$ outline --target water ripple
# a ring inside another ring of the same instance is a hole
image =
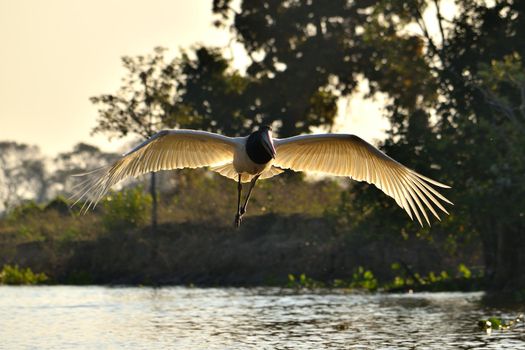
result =
[[[476,329],[476,320],[494,315],[511,318],[515,315],[499,310],[483,308],[478,302],[481,297],[480,293],[424,293],[409,295],[363,295],[321,290],[306,292],[298,292],[273,288],[211,288],[207,289],[178,287],[166,288],[135,288],[57,287],[0,287],[0,348],[17,349],[35,348],[44,349],[61,349],[80,348],[91,349],[122,348],[145,349],[341,349],[512,349],[525,349],[525,331],[499,332],[487,335]]]

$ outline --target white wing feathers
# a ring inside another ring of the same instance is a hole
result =
[[[278,168],[321,173],[339,176],[348,176],[356,180],[371,183],[396,200],[397,204],[405,210],[411,218],[415,215],[422,226],[421,213],[430,226],[426,208],[439,219],[434,206],[448,214],[440,201],[453,204],[430,185],[445,188],[450,187],[421,175],[397,162],[355,135],[343,134],[324,134],[322,135],[304,135],[281,139],[274,139],[276,154],[272,169],[268,174],[263,174],[262,178],[276,175],[283,171]],[[111,187],[124,179],[155,171],[209,166],[222,175],[235,179],[232,163],[236,149],[243,144],[244,138],[232,138],[208,132],[191,130],[163,130],[125,154],[111,166],[101,168],[86,174],[89,178],[80,185],[76,196],[77,201],[86,200],[82,210],[87,210],[98,202]]]
[[[274,139],[276,151],[276,158],[273,164],[278,167],[300,171],[316,172],[340,176],[348,176],[356,180],[371,183],[396,200],[397,204],[404,209],[413,220],[413,213],[422,226],[421,211],[427,223],[431,225],[425,208],[431,211],[433,215],[440,219],[433,205],[448,214],[446,210],[438,200],[453,204],[429,185],[447,188],[450,187],[421,175],[397,162],[357,136],[346,134],[324,134],[322,135],[304,135],[281,139]]]
[[[94,172],[86,174],[91,176],[81,186],[77,196],[77,202],[83,199],[87,199],[87,207],[82,208],[86,210],[95,205],[113,185],[129,177],[136,177],[142,174],[164,170],[187,168],[195,168],[207,166],[218,166],[232,161],[236,145],[236,139],[208,132],[191,130],[163,130],[153,136],[124,155],[111,166],[99,169]]]

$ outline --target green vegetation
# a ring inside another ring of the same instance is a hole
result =
[[[107,231],[118,231],[143,226],[147,221],[148,215],[151,208],[151,196],[145,194],[140,186],[134,188],[126,189],[122,191],[112,192],[104,198],[102,203],[103,209],[102,222]]]
[[[389,281],[379,281],[374,275],[372,271],[360,266],[355,268],[351,278],[347,280],[343,279],[335,279],[331,282],[326,283],[312,278],[303,273],[298,276],[291,274],[288,275],[288,283],[285,285],[290,288],[308,289],[323,288],[341,288],[351,290],[358,290],[372,292],[379,290],[387,292],[414,291],[477,290],[481,288],[481,284],[482,276],[473,276],[471,271],[463,264],[459,264],[456,275],[455,276],[445,271],[438,274],[431,271],[427,275],[422,275],[418,273],[406,272],[401,275],[394,275],[393,279]],[[392,263],[392,270],[398,273],[401,269],[401,264],[397,263]]]
[[[4,265],[0,273],[0,284],[13,285],[28,285],[39,284],[47,282],[49,278],[43,273],[35,273],[29,268],[21,268],[17,265],[12,266],[10,265]]]
[[[493,330],[508,330],[513,329],[521,325],[522,327],[525,320],[523,313],[511,320],[503,320],[502,318],[494,317],[489,317],[488,319],[478,320],[478,327],[482,330],[486,331],[489,335]]]
[[[378,281],[374,276],[373,272],[362,267],[363,266],[358,266],[354,271],[351,279],[347,281],[342,279],[334,279],[332,286],[335,288],[358,289],[372,292],[377,290],[379,286]]]
[[[478,290],[482,288],[483,282],[483,274],[481,271],[475,274],[463,263],[458,264],[456,271],[442,271],[438,273],[431,271],[424,275],[416,272],[412,272],[404,263],[394,263],[390,266],[396,274],[392,282],[385,285],[385,289],[391,291],[402,291],[406,290],[425,291],[463,290]],[[402,275],[398,275],[399,271]]]
[[[523,1],[495,1],[462,0],[454,2],[457,8],[453,15],[444,15],[442,1],[415,1],[337,2],[327,6],[324,1],[301,2],[269,2],[264,7],[255,2],[241,1],[241,13],[231,11],[232,0],[216,0],[214,9],[221,25],[229,25],[248,53],[264,57],[247,68],[249,76],[258,78],[254,93],[262,106],[253,109],[255,115],[261,114],[270,120],[287,115],[280,130],[286,137],[324,118],[329,126],[332,120],[329,98],[313,114],[320,119],[308,120],[312,97],[320,92],[350,97],[365,79],[370,97],[380,92],[388,97],[383,113],[391,123],[381,148],[397,160],[422,173],[452,186],[446,194],[455,204],[450,214],[430,231],[406,220],[392,201],[374,191],[366,183],[352,187],[352,207],[362,209],[347,211],[346,221],[355,225],[352,231],[409,235],[434,235],[447,232],[450,243],[470,241],[481,242],[488,286],[495,290],[523,289],[525,285],[524,237],[525,173],[525,87],[524,47],[520,39],[525,34]],[[434,33],[429,31],[429,20],[438,26]],[[431,19],[423,15],[428,8]],[[408,25],[419,29],[407,30]]]
[[[324,288],[326,287],[325,283],[319,281],[315,281],[314,279],[308,277],[303,273],[297,277],[292,274],[288,274],[288,282],[286,286],[289,288],[304,288],[309,289]]]
[[[218,175],[202,171],[180,171],[172,174],[177,186],[164,194],[160,208],[158,233],[152,234],[148,220],[149,196],[141,187],[131,188],[112,194],[93,211],[85,215],[78,215],[79,208],[63,208],[63,199],[52,200],[49,205],[24,204],[10,212],[0,222],[0,264],[19,264],[44,273],[56,283],[79,284],[102,283],[228,285],[271,285],[307,288],[339,288],[369,290],[383,290],[398,276],[404,282],[395,285],[416,290],[425,289],[409,281],[403,270],[391,270],[391,264],[396,262],[396,256],[410,262],[418,261],[417,269],[421,271],[453,271],[462,261],[467,266],[479,264],[479,250],[459,243],[453,251],[448,252],[446,236],[414,236],[404,237],[378,233],[371,234],[348,230],[350,226],[337,212],[346,195],[340,183],[330,180],[311,182],[292,176],[282,176],[269,181],[262,181],[259,190],[254,193],[249,215],[240,230],[234,230],[232,223],[236,196],[234,183]],[[439,252],[449,263],[433,258]],[[461,266],[461,276],[469,274],[467,267]],[[391,261],[384,261],[385,254],[392,256]],[[434,282],[439,275],[428,274]]]

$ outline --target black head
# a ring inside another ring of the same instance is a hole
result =
[[[264,164],[268,163],[271,159],[275,157],[276,152],[273,144],[272,133],[272,128],[266,125],[263,125],[256,131],[249,135],[246,144],[246,151],[250,159],[254,162],[258,164]]]
[[[258,130],[259,131],[268,131],[272,132],[273,131],[271,127],[272,126],[266,125],[261,125]]]

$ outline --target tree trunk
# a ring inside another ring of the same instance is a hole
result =
[[[522,232],[516,232],[516,230],[511,228],[504,229],[499,232],[497,259],[497,266],[495,270],[495,276],[494,285],[501,290],[516,290],[525,288],[525,266],[522,261],[525,247],[523,245]]]
[[[153,171],[151,174],[150,188],[150,192],[152,199],[152,203],[151,222],[152,232],[155,233],[157,226],[157,202],[156,181],[156,175]]]
[[[492,225],[493,232],[485,232],[485,235],[490,235],[497,239],[484,240],[486,269],[489,273],[487,276],[489,284],[489,288],[496,291],[508,291],[525,289],[525,242],[524,233],[520,227],[511,227],[504,225]],[[487,257],[488,250],[492,253]]]

